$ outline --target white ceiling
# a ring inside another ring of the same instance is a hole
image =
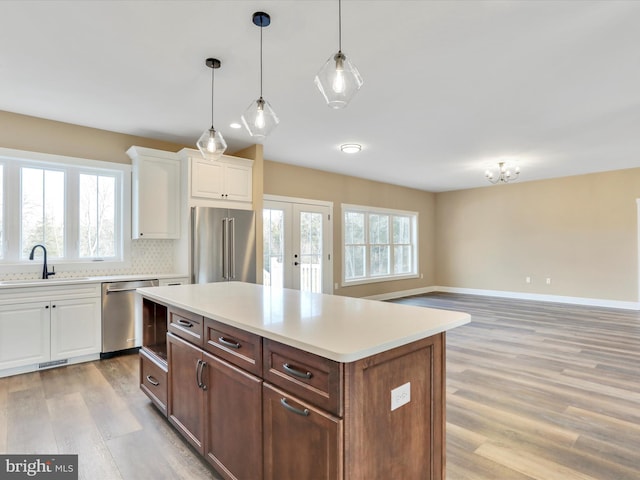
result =
[[[343,50],[358,67],[366,83],[346,110],[329,110],[313,83],[314,75],[338,47],[337,0],[122,1],[0,1],[0,110],[192,145],[210,124],[210,69],[203,63],[210,55],[222,60],[222,68],[216,71],[215,126],[226,137],[230,153],[253,143],[247,132],[229,127],[259,95],[259,28],[251,24],[252,13],[261,9],[271,15],[272,23],[264,33],[264,94],[282,122],[264,143],[265,158],[432,191],[442,191],[489,185],[483,174],[486,167],[506,158],[518,162],[522,170],[521,181],[640,166],[640,1],[526,1],[421,1],[343,0]],[[337,149],[340,143],[362,143],[362,153],[348,156]]]

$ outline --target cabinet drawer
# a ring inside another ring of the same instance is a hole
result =
[[[168,330],[175,335],[186,340],[194,345],[202,347],[203,345],[203,334],[204,330],[203,323],[203,317],[190,312],[172,307],[170,307],[169,311]]]
[[[204,349],[210,353],[222,358],[235,365],[243,369],[256,375],[260,376],[262,372],[262,338],[259,336],[216,321],[205,317],[204,334]]]
[[[166,367],[159,365],[144,349],[140,349],[140,388],[158,407],[166,416],[167,413],[167,372]]]
[[[293,394],[339,416],[343,416],[343,400],[342,395],[343,387],[343,369],[342,364],[265,338],[263,342],[263,379]]]

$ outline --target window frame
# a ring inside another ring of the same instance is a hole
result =
[[[50,154],[9,149],[0,147],[0,162],[3,166],[3,228],[0,234],[2,238],[2,254],[0,258],[0,273],[14,271],[16,266],[20,266],[22,271],[41,269],[40,263],[22,259],[20,250],[21,240],[21,167],[28,167],[65,172],[65,205],[64,209],[65,225],[65,258],[50,258],[48,263],[63,266],[65,271],[94,270],[109,268],[126,268],[130,266],[131,211],[128,207],[131,203],[131,165]],[[112,176],[116,178],[115,209],[116,247],[117,253],[114,257],[102,258],[79,257],[79,179],[81,174]]]
[[[348,204],[341,204],[342,245],[342,272],[341,276],[342,286],[349,286],[398,280],[419,278],[419,245],[418,241],[419,219],[419,212]],[[346,279],[346,272],[346,226],[345,217],[348,212],[364,214],[364,243],[355,245],[364,245],[365,249],[364,263],[365,267],[365,275],[356,279]],[[370,215],[383,215],[389,217],[388,237],[388,243],[384,244],[389,246],[389,265],[391,273],[384,275],[371,275],[371,249],[379,244],[370,242],[369,219]],[[394,216],[401,217],[410,217],[410,237],[413,254],[411,260],[411,271],[407,273],[393,274],[395,258],[395,246],[406,246],[406,243],[394,244]]]

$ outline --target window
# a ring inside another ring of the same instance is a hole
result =
[[[131,230],[125,226],[129,218],[124,209],[125,201],[129,198],[125,193],[130,187],[129,173],[131,166],[12,150],[0,148],[0,266],[27,262],[32,248],[39,243],[46,246],[48,257],[59,263],[76,264],[98,261],[125,262],[126,245],[123,238]]]
[[[415,277],[417,276],[417,213],[349,205],[343,205],[343,233],[344,237],[343,264],[343,283],[348,284],[356,284]]]

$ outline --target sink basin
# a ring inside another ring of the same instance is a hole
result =
[[[31,284],[34,285],[55,284],[80,282],[85,281],[89,279],[89,277],[75,277],[73,278],[61,278],[57,279],[53,278],[47,279],[34,279],[14,280],[0,281],[0,286],[23,285]]]

